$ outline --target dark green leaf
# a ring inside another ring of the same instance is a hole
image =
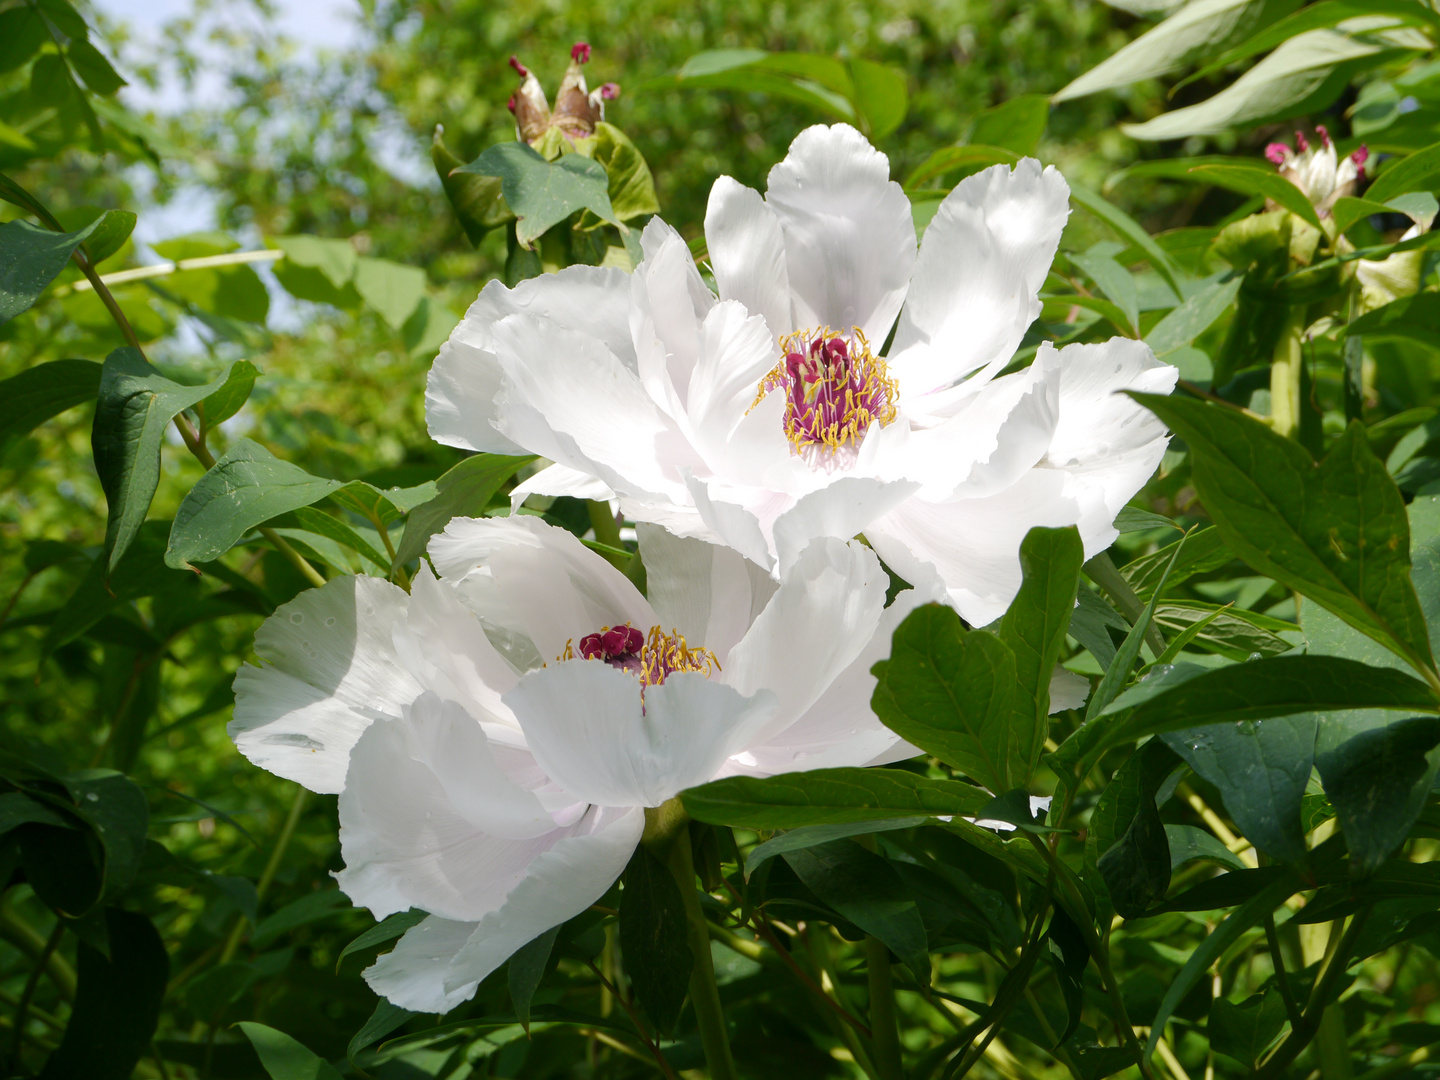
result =
[[[1394,338],[1409,339],[1431,346],[1440,334],[1440,294],[1423,292],[1415,295],[1401,298],[1365,314],[1351,322],[1345,329],[1346,336],[1363,336],[1377,339]]]
[[[353,1059],[357,1054],[398,1029],[416,1013],[396,1005],[383,998],[378,1000],[373,1012],[367,1021],[351,1039],[347,1047],[347,1057]]]
[[[1168,824],[1164,826],[1171,855],[1171,866],[1172,872],[1191,862],[1203,860],[1213,861],[1234,870],[1244,870],[1248,866],[1213,835],[1195,826]]]
[[[20,5],[0,13],[0,73],[12,71],[30,60],[50,38],[39,11],[30,5]]]
[[[1108,667],[1099,685],[1090,696],[1086,710],[1086,720],[1099,716],[1119,694],[1127,681],[1139,655],[1142,642],[1153,621],[1160,595],[1168,582],[1169,571],[1183,553],[1186,537],[1182,536],[1175,546],[1169,550],[1170,558],[1157,585],[1156,590],[1129,631]]]
[[[561,927],[556,926],[538,936],[515,952],[510,958],[507,965],[507,979],[511,1001],[517,1017],[528,1031],[531,1003],[543,977]],[[679,930],[682,940],[685,932],[683,914]],[[682,986],[680,995],[683,1000],[684,990]]]
[[[1245,194],[1262,196],[1319,228],[1320,220],[1308,197],[1296,186],[1278,172],[1269,169],[1236,165],[1201,165],[1190,170],[1193,174],[1218,185]]]
[[[103,872],[94,839],[82,831],[31,823],[19,826],[14,830],[19,850],[19,863],[28,882],[42,902],[56,912],[74,918],[96,909],[104,888]]]
[[[337,889],[331,888],[309,893],[286,905],[260,922],[250,940],[251,948],[262,949],[294,930],[351,909],[349,899]]]
[[[1174,633],[1181,633],[1203,622],[1205,626],[1192,638],[1207,650],[1237,661],[1247,660],[1255,656],[1273,656],[1285,653],[1295,647],[1294,643],[1279,636],[1280,632],[1297,632],[1299,627],[1245,610],[1192,601],[1176,602],[1166,601],[1157,606],[1155,622]]]
[[[94,400],[100,384],[101,365],[89,360],[63,359],[39,364],[0,382],[0,448],[11,439],[26,435],[34,428],[73,406]]]
[[[781,775],[767,778],[731,777],[685,791],[681,797],[689,814],[697,820],[754,829],[789,829],[803,826],[892,819],[910,816],[972,816],[991,799],[984,790],[956,781],[933,780],[895,769],[842,768]]]
[[[137,221],[137,215],[130,211],[112,210],[106,212],[98,221],[93,231],[86,239],[83,246],[85,254],[92,265],[98,264],[118,252],[129,238]]]
[[[527,248],[551,227],[579,210],[589,210],[603,221],[624,229],[615,217],[608,194],[609,179],[602,164],[575,153],[567,154],[552,163],[524,142],[512,141],[491,146],[472,162],[455,171],[462,174],[500,177],[505,202],[516,216],[516,237],[521,246]]]
[[[930,974],[927,937],[919,909],[894,868],[885,859],[848,838],[784,853],[783,858],[810,891],[865,933],[879,939],[910,968],[921,985],[929,986]]]
[[[394,913],[366,931],[347,944],[341,952],[337,960],[341,960],[353,953],[376,947],[401,936],[405,931],[418,924],[426,917],[426,912],[413,909],[408,911]]]
[[[1014,657],[1002,640],[984,631],[967,631],[952,608],[928,604],[912,612],[894,633],[890,657],[872,668],[877,680],[871,707],[884,723],[904,738],[992,790],[1007,790],[1029,778],[1025,767],[1034,717],[1023,733],[1016,734],[1013,703],[1017,685]]]
[[[109,508],[105,541],[105,575],[108,579],[144,521],[159,480],[161,444],[165,429],[176,415],[221,389],[229,378],[229,367],[219,378],[202,386],[182,386],[162,376],[135,348],[118,348],[104,360],[92,433],[92,452]]]
[[[453,172],[464,163],[446,147],[443,141],[443,127],[437,124],[432,139],[431,158],[447,197],[471,243],[478,245],[487,231],[515,219],[503,199],[500,179],[496,177],[468,175]]]
[[[395,565],[401,566],[422,555],[432,535],[443,530],[453,516],[481,515],[499,489],[520,467],[535,459],[531,456],[509,457],[494,455],[477,455],[460,462],[437,480],[437,494],[430,500],[412,508],[396,551]]]
[[[239,1026],[253,1046],[271,1080],[341,1080],[341,1074],[329,1063],[289,1036],[259,1023],[242,1021]]]
[[[1021,156],[1003,147],[983,145],[966,145],[938,149],[907,177],[904,183],[905,189],[918,197],[917,189],[928,182],[958,169],[973,170],[997,164],[1016,164]]]
[[[65,233],[57,233],[22,220],[10,221],[0,226],[0,326],[32,306],[50,283],[69,263],[74,252],[88,238],[97,231],[110,215],[125,213],[111,210],[81,230]],[[128,215],[132,225],[134,216]]]
[[[1159,790],[1181,761],[1159,740],[1151,740],[1132,755],[1107,784],[1092,814],[1087,832],[1085,853],[1086,875],[1100,900],[1108,900],[1115,909],[1129,918],[1141,913],[1168,888],[1170,864],[1167,838],[1153,835],[1159,825],[1155,801]],[[1109,899],[1112,878],[1122,895],[1116,900]],[[1166,857],[1163,874],[1157,862],[1162,850]],[[1143,817],[1150,818],[1137,828],[1135,823]],[[1108,857],[1110,862],[1103,870],[1099,864]]]
[[[70,64],[91,92],[104,96],[112,95],[127,83],[114,69],[108,60],[86,38],[71,41],[66,53]]]
[[[140,1058],[147,1053],[158,1021],[169,974],[169,961],[165,946],[149,919],[137,913],[111,908],[104,913],[110,958],[83,942],[78,947],[78,989],[71,1017],[60,1047],[51,1055],[41,1075],[42,1080],[69,1080],[80,1076],[90,1080],[128,1080]]]
[[[636,849],[624,873],[619,916],[619,941],[626,968],[636,996],[655,1025],[664,1033],[673,1031],[683,1005],[695,961],[687,940],[687,921],[684,900],[676,881],[664,864],[643,845]]]
[[[1185,540],[1185,546],[1166,579],[1169,587],[1175,586],[1195,575],[1220,568],[1233,559],[1234,555],[1226,546],[1218,529],[1208,527],[1191,532]],[[1148,600],[1160,583],[1173,552],[1167,546],[1153,553],[1133,560],[1121,568],[1121,573],[1141,600]]]
[[[369,520],[378,527],[389,524],[414,508],[435,498],[440,493],[436,482],[431,481],[407,488],[393,487],[382,490],[364,481],[356,480],[346,484],[330,496],[332,502]]]
[[[1168,891],[1171,873],[1171,855],[1166,834],[1152,797],[1141,799],[1131,823],[1119,840],[1097,860],[1097,868],[1104,882],[1116,912],[1124,918],[1133,918],[1143,914]]]
[[[1254,569],[1317,601],[1353,626],[1396,651],[1420,671],[1433,667],[1428,633],[1409,575],[1409,529],[1402,496],[1370,448],[1362,425],[1354,422],[1318,467],[1302,447],[1240,411],[1176,397],[1136,394],[1135,398],[1158,415],[1190,446],[1193,483],[1227,544]]]
[[[387,572],[390,565],[388,557],[376,549],[372,544],[349,525],[333,516],[311,507],[301,507],[294,512],[294,518],[305,530],[351,548],[366,558],[383,572]]]
[[[207,428],[212,429],[233,416],[243,407],[250,395],[259,372],[251,362],[242,360],[237,362],[228,370],[225,382],[220,389],[202,401],[199,408]]]
[[[747,877],[752,874],[767,860],[787,852],[858,835],[908,828],[927,823],[926,817],[908,817],[893,820],[812,826],[786,831],[755,847],[746,857],[744,871]]]
[[[198,562],[209,562],[222,555],[254,527],[287,512],[315,503],[342,486],[342,482],[315,477],[294,465],[277,458],[257,443],[241,438],[188,493],[177,511],[164,561],[171,567],[183,568]]]
[[[1380,174],[1365,193],[1368,200],[1385,203],[1397,196],[1421,188],[1431,177],[1440,172],[1440,142],[1420,149],[1393,163]]]
[[[1212,1002],[1206,1029],[1211,1045],[1216,1052],[1229,1056],[1248,1068],[1256,1068],[1262,1054],[1281,1033],[1287,1018],[1283,998],[1278,989],[1272,987],[1264,993],[1255,995],[1238,1004],[1219,997]]]
[[[113,771],[96,769],[68,775],[64,781],[74,805],[74,812],[90,825],[101,844],[105,857],[105,891],[112,897],[129,885],[139,867],[144,850],[149,819],[148,803],[141,789],[126,776]]]
[[[1065,1000],[1068,1020],[1057,1041],[1064,1044],[1079,1027],[1084,1001],[1083,976],[1090,959],[1090,953],[1082,930],[1062,907],[1057,906],[1053,912],[1047,935],[1050,959],[1054,967]]]
[[[22,792],[14,791],[0,795],[0,834],[7,833],[21,825],[28,823],[37,823],[62,828],[75,828],[75,822],[44,803],[35,800]]]

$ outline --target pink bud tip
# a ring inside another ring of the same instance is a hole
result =
[[[1295,133],[1297,152],[1302,153],[1308,152],[1310,148],[1308,141],[1302,132],[1297,130]]]
[[[1357,169],[1363,168],[1369,156],[1368,146],[1362,144],[1359,148],[1350,155],[1352,161],[1355,165]]]
[[[613,100],[618,97],[620,93],[620,89],[619,85],[613,82],[606,82],[600,89],[601,96],[603,100]]]
[[[1289,151],[1289,147],[1282,143],[1272,142],[1265,147],[1264,153],[1266,158],[1276,166],[1282,166]]]
[[[517,56],[513,55],[509,58],[509,65],[523,78],[528,77],[529,73],[528,69],[519,61]]]
[[[1322,145],[1328,148],[1331,144],[1331,140],[1327,128],[1322,125],[1316,125],[1316,132],[1320,137],[1322,141]]]
[[[591,48],[589,44],[585,42],[577,42],[572,46],[571,53],[571,60],[580,64],[585,64],[589,62],[591,54]]]
[[[507,109],[513,114],[516,112],[516,96],[512,94],[507,103]]]

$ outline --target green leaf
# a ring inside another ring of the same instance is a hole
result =
[[[1122,691],[1139,656],[1141,644],[1153,621],[1159,598],[1167,583],[1170,570],[1183,552],[1187,536],[1183,536],[1170,550],[1170,559],[1157,585],[1156,590],[1134,623],[1108,666],[1100,683],[1090,696],[1086,709],[1086,721],[1099,715]]]
[[[1027,702],[1025,729],[1016,731],[1014,701],[1018,683],[1014,655],[1001,639],[985,631],[967,631],[952,608],[931,604],[915,609],[894,632],[890,657],[871,669],[877,680],[871,704],[878,718],[896,733],[992,790],[1007,790],[1027,780],[1026,762],[1035,724]]]
[[[417,909],[392,914],[354,939],[345,946],[337,959],[337,963],[350,954],[373,948],[400,937],[410,928],[420,923],[426,917],[426,913]]]
[[[1419,189],[1440,171],[1440,143],[1435,143],[1410,154],[1386,168],[1375,180],[1365,192],[1366,200],[1385,204],[1397,196]]]
[[[1121,508],[1114,521],[1115,528],[1122,534],[1144,531],[1159,528],[1165,528],[1180,531],[1180,527],[1173,520],[1162,515],[1133,506],[1126,506]]]
[[[896,769],[841,768],[782,775],[767,778],[729,777],[682,792],[682,801],[691,817],[704,822],[754,829],[791,829],[803,826],[884,820],[910,816],[973,816],[991,800],[984,790],[960,782],[928,779]]]
[[[1158,823],[1156,800],[1158,793],[1182,762],[1163,742],[1152,740],[1134,752],[1106,784],[1092,814],[1087,831],[1084,857],[1085,875],[1099,903],[1130,917],[1140,914],[1168,888],[1170,864],[1168,836],[1158,837],[1153,832]],[[1159,868],[1159,853],[1164,852],[1166,866]],[[1137,828],[1135,823],[1143,814],[1147,819]],[[1107,855],[1110,859],[1104,869],[1099,864]],[[1111,897],[1112,887],[1121,894],[1116,898]]]
[[[271,1080],[341,1080],[341,1074],[328,1062],[288,1035],[256,1022],[241,1022],[239,1026],[254,1048]]]
[[[926,930],[918,907],[894,867],[888,861],[847,838],[784,853],[783,858],[807,888],[822,901],[866,933],[881,940],[912,971],[920,985],[929,986],[930,970]]]
[[[1184,296],[1180,283],[1183,273],[1170,255],[1161,248],[1143,227],[1126,213],[1098,195],[1081,186],[1070,183],[1071,199],[1114,229],[1143,252],[1153,268],[1171,287],[1177,296]]]
[[[1283,631],[1296,632],[1297,627],[1228,605],[1220,606],[1192,601],[1163,602],[1156,608],[1155,622],[1173,633],[1182,633],[1192,628],[1200,627],[1192,639],[1207,650],[1237,661],[1249,660],[1254,656],[1275,656],[1290,651],[1295,645],[1278,634]]]
[[[1318,466],[1302,447],[1238,410],[1172,397],[1133,393],[1134,398],[1154,412],[1189,445],[1194,486],[1227,544],[1257,571],[1309,597],[1396,652],[1422,673],[1433,667],[1428,632],[1409,574],[1409,529],[1401,494],[1369,447],[1363,424],[1353,423]]]
[[[137,221],[137,215],[130,211],[112,210],[104,213],[83,245],[84,251],[92,266],[100,263],[122,249],[132,232]]]
[[[1195,826],[1166,824],[1165,828],[1171,859],[1172,872],[1194,861],[1212,861],[1233,870],[1247,870],[1247,864],[1210,833]]]
[[[269,293],[252,265],[237,264],[217,267],[188,267],[156,283],[154,287],[163,295],[187,302],[204,314],[264,325],[269,309]],[[196,233],[153,244],[154,250],[164,258],[176,261],[211,257],[235,251],[240,245],[225,233]]]
[[[126,776],[110,770],[95,769],[73,774],[63,778],[73,804],[71,811],[87,823],[99,841],[104,855],[104,887],[106,896],[115,896],[129,886],[139,868],[144,850],[149,820],[149,808],[144,794],[137,785]]]
[[[865,132],[872,141],[881,139],[895,131],[904,119],[908,105],[908,92],[905,71],[868,60],[856,58],[849,62],[849,71],[853,86],[852,100]]]
[[[785,831],[753,848],[745,859],[744,870],[747,878],[769,859],[787,852],[854,836],[908,828],[927,823],[926,817],[907,817],[893,820],[812,826]]]
[[[834,58],[803,53],[772,53],[751,49],[719,49],[699,53],[689,58],[673,78],[682,86],[693,89],[728,89],[751,93],[763,93],[800,103],[837,119],[853,123],[858,120],[854,102],[855,87],[844,65]]]
[[[1236,723],[1298,713],[1374,707],[1410,711],[1440,712],[1440,707],[1426,685],[1396,669],[1376,667],[1337,657],[1281,656],[1205,671],[1152,695],[1146,680],[1122,695],[1106,711],[1111,715],[1133,707],[1129,716],[1111,728],[1105,742],[1111,746],[1150,734],[1225,722]]]
[[[299,267],[316,270],[337,290],[342,289],[353,277],[358,260],[354,247],[349,242],[304,235],[273,237],[271,243],[285,253],[284,261]]]
[[[423,269],[377,258],[363,257],[357,260],[354,271],[353,283],[363,300],[381,315],[391,328],[398,332],[404,325],[425,294],[426,276]]]
[[[203,400],[198,407],[207,429],[212,429],[233,416],[242,408],[248,399],[259,373],[258,369],[249,361],[241,360],[232,365],[221,388]]]
[[[1168,587],[1176,586],[1193,576],[1221,568],[1236,557],[1226,545],[1219,530],[1211,526],[1190,532],[1185,540],[1184,546],[1166,578],[1166,570],[1174,553],[1168,545],[1150,554],[1133,560],[1121,568],[1120,572],[1130,586],[1142,600],[1148,600],[1155,592],[1164,577]]]
[[[1413,221],[1425,223],[1432,222],[1440,205],[1429,192],[1415,192],[1408,195],[1403,195],[1382,204],[1370,198],[1360,198],[1344,197],[1337,200],[1332,209],[1332,215],[1337,231],[1344,232],[1359,219],[1373,215],[1399,212],[1411,217]]]
[[[969,171],[997,164],[1015,165],[1020,159],[1021,155],[1002,147],[985,145],[967,145],[963,146],[944,147],[935,151],[905,179],[904,188],[913,194],[924,184],[949,172],[962,168]]]
[[[658,214],[661,209],[655,191],[653,175],[643,155],[630,139],[618,127],[602,121],[597,123],[593,140],[592,157],[605,168],[608,178],[608,195],[616,218],[621,221],[628,221],[638,216]]]
[[[436,481],[436,494],[432,499],[411,508],[396,553],[394,566],[402,566],[423,554],[431,537],[444,529],[453,516],[481,515],[501,486],[521,467],[534,460],[533,456],[513,457],[480,454],[466,459],[448,471]]]
[[[609,179],[603,165],[579,154],[566,154],[552,164],[526,143],[514,141],[493,146],[455,172],[500,178],[505,202],[516,215],[516,239],[527,250],[549,228],[581,210],[589,210],[605,222],[624,228],[615,216],[608,194]]]
[[[107,498],[108,512],[105,542],[105,572],[107,581],[144,520],[159,482],[161,445],[165,429],[176,415],[219,391],[228,380],[230,367],[215,381],[201,386],[183,386],[164,377],[135,349],[127,347],[115,350],[106,358],[102,370],[92,433],[92,448],[96,469]]]
[[[459,174],[453,171],[464,164],[443,142],[443,127],[437,123],[432,139],[431,158],[446,195],[462,227],[472,244],[478,245],[489,230],[513,220],[514,216],[504,202],[499,178]]]
[[[253,528],[284,513],[317,502],[342,486],[342,482],[315,477],[297,466],[274,457],[267,449],[247,439],[238,440],[189,492],[177,510],[165,557],[166,564],[177,569],[217,559]]]
[[[257,925],[249,943],[253,949],[263,949],[297,928],[352,910],[349,899],[339,889],[324,889],[308,893],[286,905],[264,919]]]
[[[386,1036],[392,1033],[417,1014],[381,998],[377,1003],[369,1019],[351,1039],[347,1047],[347,1057],[352,1059],[360,1052]]]
[[[311,507],[302,507],[294,511],[294,519],[304,530],[354,550],[384,572],[389,572],[390,559],[348,524],[329,514]]]
[[[1166,1025],[1176,1009],[1202,977],[1206,976],[1210,967],[1241,934],[1259,923],[1295,892],[1299,882],[1286,874],[1273,882],[1228,915],[1213,932],[1206,936],[1171,983],[1152,1022],[1151,1033],[1145,1047],[1145,1056],[1152,1055]]]
[[[1346,337],[1361,335],[1376,339],[1395,338],[1412,340],[1432,346],[1440,335],[1440,293],[1424,292],[1415,295],[1399,299],[1367,313],[1352,321],[1344,331]]]
[[[1319,731],[1314,760],[1350,851],[1352,867],[1357,875],[1373,874],[1406,838],[1420,814],[1440,772],[1440,718],[1426,716],[1397,720],[1367,710],[1326,718]]]
[[[9,8],[0,15],[0,73],[12,71],[29,61],[50,38],[48,31],[38,9],[29,5]]]
[[[1211,1004],[1206,1030],[1213,1050],[1236,1060],[1249,1069],[1257,1068],[1261,1055],[1278,1037],[1285,1025],[1287,1018],[1283,997],[1277,988],[1272,987],[1262,994],[1254,995],[1241,1003],[1232,1003],[1223,998],[1217,998]]]
[[[110,63],[89,40],[82,38],[71,42],[66,51],[67,58],[72,68],[91,91],[102,96],[112,95],[127,83],[114,69]]]
[[[1058,102],[1168,74],[1198,58],[1211,55],[1245,39],[1257,30],[1299,7],[1299,0],[1195,0],[1180,8],[1178,12],[1125,46],[1098,65],[1072,81],[1053,97]]]
[[[1228,165],[1202,165],[1190,170],[1194,175],[1234,191],[1263,197],[1290,211],[1316,227],[1320,227],[1319,216],[1307,196],[1279,172],[1266,169]]]
[[[29,309],[59,273],[70,263],[72,255],[88,238],[100,231],[107,221],[114,223],[127,219],[133,227],[134,215],[119,211],[109,211],[82,229],[73,232],[57,233],[22,220],[10,221],[0,226],[0,326]]]
[[[1383,63],[1401,52],[1377,42],[1322,28],[1290,38],[1224,90],[1198,104],[1177,109],[1140,124],[1121,125],[1121,129],[1128,137],[1148,141],[1180,139],[1198,135],[1216,135],[1237,127],[1253,128],[1289,117],[1318,112],[1334,101],[1357,73]]]
[[[545,972],[556,940],[562,927],[556,926],[538,936],[515,952],[510,958],[507,965],[507,978],[510,997],[516,1015],[528,1032],[531,1003]],[[679,929],[682,941],[685,933],[682,911],[682,920]],[[622,926],[624,917],[622,908]]]
[[[665,865],[643,845],[636,848],[625,871],[620,902],[618,935],[627,974],[637,997],[660,1032],[673,1032],[683,1005],[695,960],[687,940],[687,917],[680,887]]]
[[[1171,856],[1166,833],[1155,806],[1153,792],[1143,796],[1127,829],[1115,844],[1100,856],[1096,864],[1117,914],[1128,919],[1142,915],[1168,891],[1171,874]]]
[[[1028,784],[1048,735],[1050,706],[1049,685],[1075,607],[1081,565],[1084,559],[1083,546],[1075,527],[1055,529],[1038,527],[1030,530],[1021,542],[1019,554],[1023,577],[1020,589],[1000,623],[999,636],[1013,655],[1017,681],[1013,702],[1012,738],[1019,764],[1011,769],[1011,782],[990,787],[998,792]]]
[[[998,105],[982,110],[973,120],[966,142],[1003,148],[1021,156],[1033,156],[1048,123],[1050,100],[1045,94],[1017,95]]]
[[[72,1077],[84,1077],[88,1080],[128,1080],[140,1058],[147,1053],[158,1022],[169,973],[169,960],[164,943],[149,919],[142,914],[111,908],[104,913],[104,926],[109,949],[109,957],[82,941],[77,950],[78,988],[70,1019],[59,1047],[51,1054],[41,1074],[42,1080],[62,1080]]]
[[[101,365],[92,361],[77,359],[64,359],[38,364],[0,382],[0,448],[12,439],[24,436],[41,424],[74,406],[94,400],[100,384]]]
[[[1072,254],[1067,256],[1070,262],[1084,271],[1116,306],[1124,317],[1119,329],[1127,335],[1139,335],[1139,294],[1133,275],[1112,257],[1091,252],[1086,254]]]
[[[1301,805],[1310,776],[1314,754],[1317,723],[1315,715],[1301,714],[1254,721],[1239,721],[1171,732],[1160,737],[1201,777],[1219,789],[1226,810],[1246,838],[1273,859],[1303,864],[1307,851],[1301,820]]]

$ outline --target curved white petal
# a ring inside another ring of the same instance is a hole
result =
[[[406,933],[393,951],[381,957],[363,974],[373,991],[402,1007],[425,1012],[446,1012],[472,996],[481,981],[502,965],[515,951],[549,929],[575,917],[600,898],[623,871],[639,841],[644,825],[643,810],[596,809],[587,813],[588,832],[563,839],[534,860],[500,906],[475,922],[456,922],[431,916]]]
[[[974,499],[958,498],[940,503],[912,498],[868,528],[865,535],[883,560],[903,578],[917,580],[932,566],[945,584],[951,603],[971,625],[986,625],[1005,612],[1022,582],[1018,545],[1030,528],[1037,526],[1057,527],[1078,523],[1081,509],[1076,500],[1066,494],[1066,474],[1056,469],[1036,468],[1025,473],[1015,484],[996,494]]]
[[[946,387],[982,367],[991,375],[1006,365],[1039,311],[1038,294],[1052,262],[1069,212],[1067,184],[1057,171],[1027,157],[1013,169],[998,165],[963,180],[947,197],[927,229],[891,350],[890,372],[898,381],[906,413],[924,412],[923,394]]]
[[[787,329],[829,327],[844,332],[858,325],[877,348],[884,342],[904,299],[915,259],[916,243],[911,206],[900,185],[890,180],[888,160],[851,126],[840,124],[829,127],[815,125],[799,133],[786,156],[769,174],[766,201],[779,219],[783,234],[795,326]]]
[[[766,742],[801,718],[872,640],[884,609],[889,579],[873,552],[859,543],[825,538],[812,541],[782,578],[780,587],[742,640],[731,650],[724,680],[745,696],[768,688],[780,702],[773,723],[758,737]]]
[[[776,584],[764,570],[734,550],[695,539],[682,538],[654,525],[642,524],[637,527],[640,548],[646,569],[648,599],[654,605],[661,627],[678,629],[692,646],[703,646],[713,651],[725,667],[732,647],[742,638],[776,590]]]
[[[453,518],[442,533],[431,540],[429,550],[438,572],[480,618],[496,647],[520,669],[555,660],[569,643],[604,627],[628,623],[645,633],[658,622],[653,609],[624,575],[568,532],[533,516],[518,515],[506,518]]]
[[[802,497],[773,521],[773,537],[779,570],[782,575],[799,558],[814,538],[821,537],[847,539],[866,530],[871,523],[905,501],[919,489],[919,483],[894,479],[889,481],[863,476],[846,476]]]
[[[785,496],[759,488],[739,488],[691,476],[687,480],[689,494],[708,533],[724,545],[734,549],[748,559],[769,570],[773,569],[775,560],[764,527],[783,508],[794,503]]]
[[[725,761],[771,719],[776,705],[774,697],[762,690],[748,697],[702,673],[679,673],[645,689],[643,707],[639,680],[598,660],[559,663],[527,674],[505,698],[522,726],[530,749],[547,774],[568,791],[599,805],[656,807],[680,791],[711,779]]]
[[[722,176],[712,185],[704,225],[709,258],[721,299],[738,301],[750,312],[763,316],[772,340],[794,331],[784,238],[777,215],[759,193],[728,176]]]
[[[336,876],[345,894],[380,918],[414,907],[460,922],[475,920],[498,907],[535,858],[578,829],[584,831],[583,819],[561,829],[534,794],[514,784],[493,758],[479,722],[457,704],[427,692],[406,709],[403,718],[372,723],[354,747],[339,805],[341,847],[346,866]]]
[[[656,216],[646,226],[640,239],[645,257],[632,276],[629,320],[636,351],[639,378],[655,403],[672,415],[681,412],[692,374],[700,358],[700,326],[716,301],[699,274],[687,244],[672,227]]]
[[[780,359],[778,347],[763,318],[750,314],[740,303],[732,300],[719,302],[707,315],[700,329],[698,360],[686,392],[684,415],[691,441],[712,466],[725,461],[735,446],[736,432],[755,404],[760,385]],[[770,452],[779,455],[780,462],[789,465],[790,447],[778,423],[773,438],[767,441]]]
[[[542,315],[563,326],[598,336],[618,357],[635,367],[627,320],[629,276],[619,269],[576,266],[522,282],[511,290],[498,281],[489,282],[441,348],[427,379],[426,414],[430,435],[439,442],[472,450],[499,453],[523,453],[521,448],[496,430],[496,399],[502,387],[502,371],[494,350],[493,325],[507,315],[523,312]]]
[[[529,477],[515,486],[510,495],[512,508],[517,508],[531,495],[564,496],[582,499],[609,502],[616,495],[607,485],[590,474],[559,464],[552,464]]]
[[[404,623],[410,599],[401,589],[377,577],[338,577],[278,608],[256,633],[255,651],[266,664],[242,666],[235,679],[236,707],[227,731],[241,753],[256,765],[320,793],[335,793],[342,789],[350,750],[367,726],[376,718],[399,715],[402,705],[414,699],[424,689],[400,661],[392,641],[392,629]]]

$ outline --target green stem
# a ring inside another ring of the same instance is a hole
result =
[[[687,936],[693,959],[693,966],[690,981],[690,996],[712,1080],[737,1080],[714,972],[708,925],[700,906],[696,888],[696,877],[688,828],[683,827],[675,831],[666,862],[681,891],[687,917]]]
[[[1291,308],[1272,356],[1270,376],[1270,424],[1277,433],[1288,438],[1298,437],[1302,404],[1303,333],[1305,326],[1305,307],[1297,306]]]
[[[833,966],[827,927],[817,923],[809,923],[805,930],[805,939],[811,956],[823,980],[828,980],[835,998],[843,1003],[838,976]],[[857,1064],[869,1080],[881,1080],[879,1072],[853,1026],[847,1026],[837,1021],[832,1024],[832,1028],[839,1036]]]
[[[896,1007],[888,946],[872,935],[867,935],[864,944],[870,1000],[869,1016],[872,1035],[873,1061],[882,1080],[902,1080],[904,1076],[896,1014]]]
[[[76,993],[77,977],[75,970],[61,954],[54,951],[46,952],[46,939],[32,926],[7,902],[0,902],[0,936],[24,952],[46,969],[57,988],[67,1000],[73,1001]]]
[[[31,1000],[38,985],[41,973],[46,967],[51,956],[54,955],[64,931],[63,924],[57,916],[56,924],[44,944],[43,949],[25,983],[16,1007],[13,1023],[14,1033],[9,1062],[9,1073],[14,1074],[20,1062],[25,1026]]]
[[[1302,1018],[1284,963],[1277,929],[1272,915],[1265,918],[1264,925],[1268,947],[1277,984],[1280,990],[1288,1018],[1293,1029],[1300,1025]]]
[[[297,787],[296,795],[269,858],[256,887],[256,904],[258,909],[272,883],[297,826],[310,792],[303,787]],[[242,916],[236,922],[219,958],[217,966],[229,962],[237,951],[244,933],[245,922]]]
[[[587,504],[596,542],[619,551],[625,550],[620,534],[619,522],[611,511],[608,502],[590,500]],[[629,557],[602,552],[601,555],[623,572],[627,569]]]
[[[1106,593],[1132,625],[1142,617],[1145,606],[1115,566],[1108,553],[1102,551],[1084,564],[1084,570],[1091,580]],[[1167,645],[1153,621],[1146,628],[1144,639],[1155,657],[1162,656]]]

